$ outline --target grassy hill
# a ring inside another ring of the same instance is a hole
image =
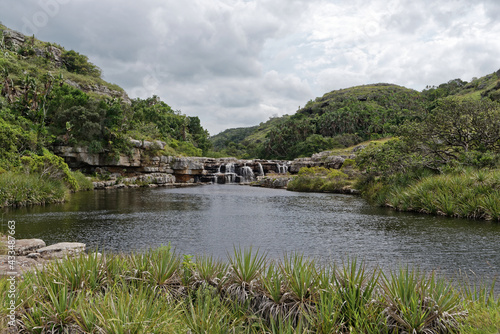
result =
[[[437,86],[430,86],[421,92],[396,85],[383,83],[359,86],[332,91],[307,103],[304,108],[298,110],[295,114],[272,119],[257,126],[243,128],[229,129],[210,138],[215,151],[243,157],[253,157],[291,159],[302,156],[308,156],[323,150],[337,149],[350,146],[366,140],[392,136],[407,118],[433,107],[437,100],[451,96],[476,99],[486,98],[495,101],[500,101],[500,70],[480,78],[473,78],[470,83],[457,78]]]
[[[322,150],[352,146],[364,140],[385,137],[392,134],[397,126],[404,120],[408,110],[422,109],[423,101],[419,92],[399,86],[390,84],[375,84],[355,87],[333,91],[308,102],[304,108],[300,109],[294,114],[272,119],[255,127],[232,129],[227,130],[211,138],[215,149],[227,152],[232,148],[237,148],[236,153],[257,157],[292,159],[301,156],[307,156]],[[250,149],[245,151],[245,147]]]

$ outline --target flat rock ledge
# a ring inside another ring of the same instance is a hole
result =
[[[20,239],[16,241],[15,248],[14,248],[16,255],[14,258],[14,264],[12,263],[13,257],[8,255],[0,255],[0,276],[21,276],[27,271],[35,269],[42,269],[46,264],[69,257],[73,257],[85,252],[87,246],[83,243],[73,242],[63,242],[47,246],[43,240],[39,239]],[[6,239],[2,238],[1,242],[5,243]]]

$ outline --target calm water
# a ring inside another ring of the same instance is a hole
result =
[[[337,261],[356,256],[371,265],[377,264],[385,268],[409,263],[426,270],[436,270],[447,275],[455,275],[459,270],[473,272],[483,277],[496,277],[500,272],[500,224],[403,213],[372,207],[359,197],[331,194],[308,194],[235,185],[212,185],[177,189],[155,188],[109,190],[74,194],[69,203],[3,211],[2,222],[15,219],[18,238],[41,238],[49,244],[65,241],[78,241],[101,250],[116,251],[142,250],[170,242],[182,254],[211,254],[223,258],[236,246],[252,246],[268,253],[270,257],[282,257],[283,253],[297,251],[324,262]]]

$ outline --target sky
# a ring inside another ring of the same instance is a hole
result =
[[[131,98],[145,98],[157,95],[174,109],[190,116],[197,116],[212,136],[228,128],[253,126],[277,116],[294,113],[309,101],[330,91],[359,85],[383,82],[396,84],[421,91],[428,85],[436,85],[458,78],[468,81],[500,70],[500,0],[186,0],[0,0],[0,22],[12,29],[48,42],[54,42],[88,56],[90,61],[101,68],[105,80],[122,86]]]

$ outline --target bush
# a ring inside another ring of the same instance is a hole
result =
[[[300,169],[299,174],[289,182],[287,189],[292,191],[311,192],[342,192],[344,187],[349,184],[347,175],[339,170],[333,169],[329,169],[322,167],[305,167]]]
[[[80,74],[93,76],[94,77],[100,78],[101,74],[100,68],[88,61],[88,57],[72,50],[63,52],[62,59],[68,71]]]
[[[63,158],[57,156],[45,149],[43,149],[43,155],[40,156],[33,154],[29,156],[25,156],[21,158],[22,165],[22,170],[27,174],[37,174],[44,178],[56,181],[64,181],[73,192],[79,190],[78,183],[72,174],[67,164],[65,163]]]
[[[93,185],[92,181],[79,171],[75,171],[77,172],[71,172],[71,174],[74,178],[76,181],[78,186],[78,190],[81,191],[91,190],[94,188]]]
[[[39,204],[56,203],[65,201],[68,195],[68,191],[64,184],[61,180],[49,179],[38,174],[23,175],[12,172],[0,174],[0,207],[11,206],[22,206]]]

